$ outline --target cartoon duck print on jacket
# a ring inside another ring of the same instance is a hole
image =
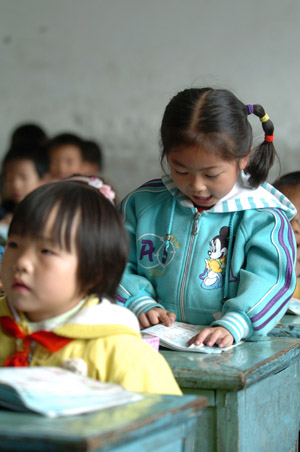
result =
[[[209,244],[210,248],[208,252],[209,259],[205,259],[205,269],[203,273],[199,275],[199,278],[203,280],[201,286],[205,289],[210,290],[218,288],[223,286],[226,264],[226,257],[228,250],[228,239],[229,229],[226,225],[220,229],[219,234],[211,239]]]

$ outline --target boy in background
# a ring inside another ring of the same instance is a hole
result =
[[[84,141],[77,135],[70,133],[62,133],[51,139],[48,146],[50,165],[50,177],[54,180],[64,179],[74,174],[82,174],[84,166]]]
[[[86,175],[99,175],[103,170],[103,155],[101,147],[98,143],[92,140],[84,140],[84,166],[83,170]]]
[[[75,174],[90,175],[99,175],[103,169],[103,158],[101,148],[99,144],[92,140],[85,140],[78,135],[71,133],[62,133],[51,139],[48,146],[50,162],[50,175],[53,180],[58,180],[67,178]]]
[[[273,183],[273,186],[281,192],[293,203],[297,210],[297,214],[291,221],[291,225],[295,234],[297,246],[297,257],[296,266],[297,284],[295,292],[293,296],[300,299],[300,170],[295,172],[287,173]]]

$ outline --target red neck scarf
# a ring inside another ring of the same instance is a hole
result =
[[[29,363],[28,356],[29,358],[30,346],[32,341],[36,341],[48,350],[52,352],[56,352],[73,340],[73,339],[63,337],[51,332],[45,331],[38,331],[34,333],[27,335],[22,331],[14,320],[11,317],[5,316],[0,318],[0,324],[9,335],[21,340],[23,344],[23,350],[15,353],[11,356],[7,358],[3,365],[5,367],[27,367]]]

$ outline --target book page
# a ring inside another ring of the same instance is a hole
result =
[[[221,348],[217,346],[210,347],[202,344],[198,346],[194,344],[190,345],[189,346],[188,341],[206,327],[205,325],[194,325],[181,322],[174,322],[171,327],[167,327],[162,324],[155,325],[146,329],[142,330],[142,333],[151,334],[155,336],[159,337],[161,345],[171,349],[183,351],[206,353],[220,353],[228,350],[232,348],[241,343],[235,344],[228,347]]]
[[[287,314],[291,314],[300,315],[300,299],[295,298],[291,298],[288,304]]]
[[[16,410],[19,408],[22,410],[26,409],[32,411],[51,417],[79,414],[135,401],[140,400],[143,396],[127,391],[117,384],[103,383],[74,373],[60,368],[52,367],[29,367],[27,368],[0,368],[0,405]]]

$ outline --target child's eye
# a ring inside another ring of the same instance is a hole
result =
[[[8,247],[6,248],[10,248],[14,249],[18,247],[18,244],[16,242],[12,241],[8,241],[6,246]]]
[[[212,175],[208,175],[207,173],[206,177],[209,178],[216,178],[221,174]]]
[[[189,172],[181,171],[175,169],[176,174],[181,175],[187,175],[188,173]]]
[[[53,255],[54,253],[54,251],[47,248],[44,248],[41,250],[42,254],[49,255]]]

